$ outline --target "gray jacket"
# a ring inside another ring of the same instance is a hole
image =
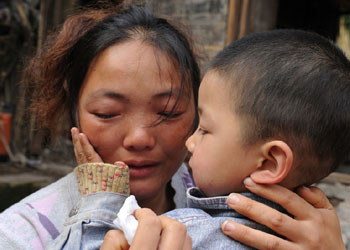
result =
[[[124,196],[112,193],[106,193],[94,194],[82,197],[79,192],[76,178],[74,173],[70,173],[56,182],[34,193],[10,207],[0,214],[0,249],[13,250],[21,250],[67,249],[83,249],[76,245],[69,245],[69,240],[80,242],[85,240],[84,235],[81,231],[83,227],[93,231],[85,231],[86,235],[96,235],[96,245],[101,244],[107,228],[103,226],[109,224],[110,220],[115,217],[125,198]],[[171,185],[175,191],[174,200],[176,207],[181,208],[186,207],[186,199],[185,199],[188,177],[187,167],[183,164],[172,178]],[[102,225],[101,230],[93,227]],[[105,198],[108,202],[101,200]],[[100,249],[98,247],[89,249]],[[96,203],[96,199],[101,201]]]

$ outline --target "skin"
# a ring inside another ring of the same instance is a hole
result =
[[[187,151],[184,145],[192,126],[195,109],[192,93],[186,93],[182,95],[173,116],[158,125],[153,125],[161,118],[165,118],[173,107],[180,87],[180,79],[176,69],[165,54],[144,42],[135,40],[109,47],[96,58],[90,66],[79,95],[78,112],[80,130],[89,138],[89,142],[100,157],[103,162],[112,163],[123,160],[129,167],[130,173],[130,185],[131,193],[135,195],[141,207],[149,207],[159,215],[175,207],[167,197],[166,186],[183,161]]]
[[[215,72],[208,72],[203,79],[199,91],[199,102],[198,106],[200,119],[198,128],[194,134],[186,141],[186,146],[192,155],[189,162],[196,185],[208,196],[224,195],[233,191],[238,192],[247,191],[243,184],[243,179],[248,176],[258,168],[259,162],[261,157],[260,144],[247,147],[243,144],[239,117],[233,113],[230,106],[229,91],[227,85],[221,77]]]

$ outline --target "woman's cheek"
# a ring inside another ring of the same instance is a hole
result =
[[[87,125],[82,124],[82,132],[87,136],[90,143],[94,148],[96,152],[100,155],[102,159],[106,158],[107,154],[108,154],[107,149],[109,149],[113,143],[111,142],[115,141],[113,137],[109,131],[109,129],[104,126],[99,125],[97,122],[93,122],[87,123],[85,124]]]
[[[187,133],[183,133],[185,132],[187,128],[183,126],[179,126],[181,127],[174,128],[171,130],[168,131],[175,131],[169,135],[167,140],[165,141],[169,144],[168,149],[169,147],[169,151],[176,152],[180,152],[184,154],[188,153],[187,152],[187,150],[185,146],[185,143],[188,137]]]

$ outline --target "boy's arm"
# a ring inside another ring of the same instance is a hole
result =
[[[117,229],[113,222],[125,200],[129,194],[128,173],[128,169],[125,164],[116,165],[100,163],[87,163],[77,167],[74,171],[78,181],[79,190],[82,196],[78,203],[72,209],[61,233],[52,243],[48,249],[99,249],[108,230]]]

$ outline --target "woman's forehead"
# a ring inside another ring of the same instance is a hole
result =
[[[181,75],[177,67],[172,62],[169,56],[159,49],[157,49],[145,42],[139,41],[129,41],[109,47],[104,51],[94,60],[90,66],[83,85],[84,90],[89,89],[89,93],[98,92],[102,89],[122,94],[126,94],[136,90],[143,90],[145,95],[151,95],[157,97],[178,95],[182,92]],[[191,92],[191,89],[186,89],[185,92]]]
[[[109,47],[100,53],[93,61],[91,66],[98,64],[103,64],[103,67],[117,67],[125,71],[128,70],[151,70],[158,73],[163,73],[179,74],[179,69],[177,65],[176,59],[169,55],[164,51],[158,48],[157,48],[145,41],[134,40],[130,40],[124,42],[113,45]]]

